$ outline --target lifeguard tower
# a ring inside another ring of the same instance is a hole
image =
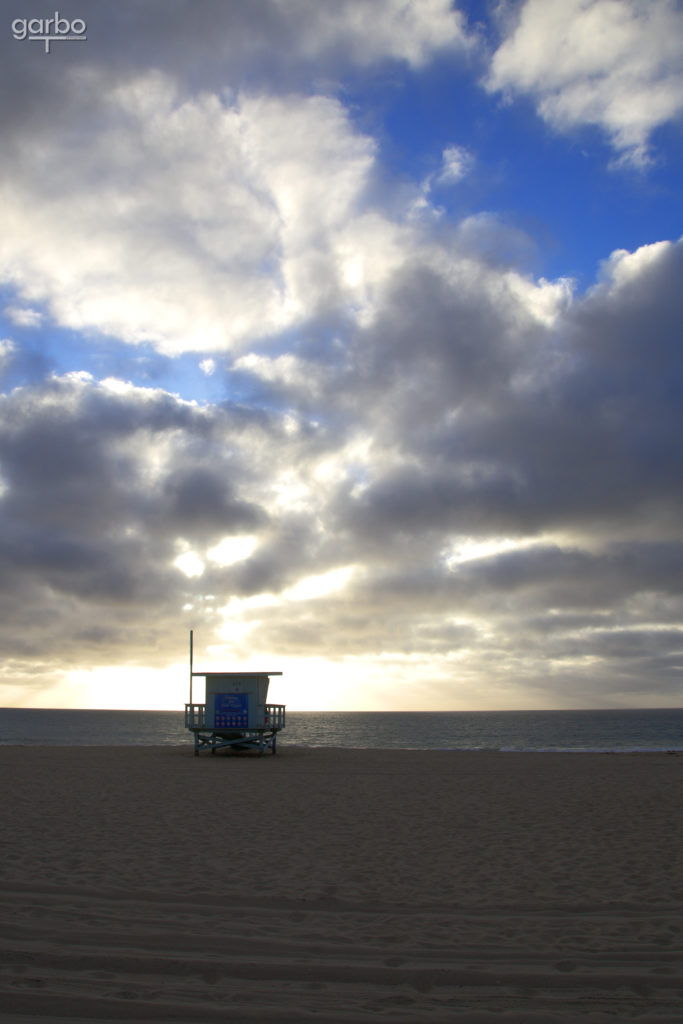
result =
[[[276,754],[277,733],[285,727],[285,705],[266,704],[270,676],[283,674],[279,672],[206,672],[193,670],[193,632],[190,636],[190,701],[185,706],[185,727],[194,734],[194,753],[197,757],[202,749],[215,754],[217,750],[230,747],[237,751],[253,750],[262,755],[267,749]],[[205,681],[205,704],[192,703],[194,677],[203,677]]]

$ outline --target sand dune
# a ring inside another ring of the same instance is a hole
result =
[[[677,1022],[683,1019],[683,861],[680,841],[683,788],[683,757],[668,755],[469,754],[452,752],[313,750],[288,748],[284,742],[277,757],[193,756],[191,748],[0,748],[3,817],[0,931],[0,1018],[3,1022],[56,1021],[365,1021],[630,1021]]]

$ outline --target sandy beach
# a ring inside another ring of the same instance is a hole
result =
[[[3,1023],[113,1021],[441,1021],[502,1022],[629,1021],[678,1022],[683,1019],[683,864],[681,849],[683,757],[675,754],[524,754],[304,749],[282,744],[277,756],[193,756],[191,747],[64,748],[0,747],[2,834],[0,1017]]]

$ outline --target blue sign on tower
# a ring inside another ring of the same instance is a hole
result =
[[[214,728],[226,728],[245,729],[249,727],[248,716],[248,693],[224,693],[214,695]]]

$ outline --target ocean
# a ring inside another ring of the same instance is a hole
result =
[[[683,751],[683,708],[670,709],[472,712],[287,712],[287,725],[278,738],[278,746],[466,750],[604,752],[647,751]],[[0,745],[102,745],[117,746],[140,745],[193,745],[193,735],[184,729],[184,713],[179,711],[47,710],[46,709],[0,709]]]

